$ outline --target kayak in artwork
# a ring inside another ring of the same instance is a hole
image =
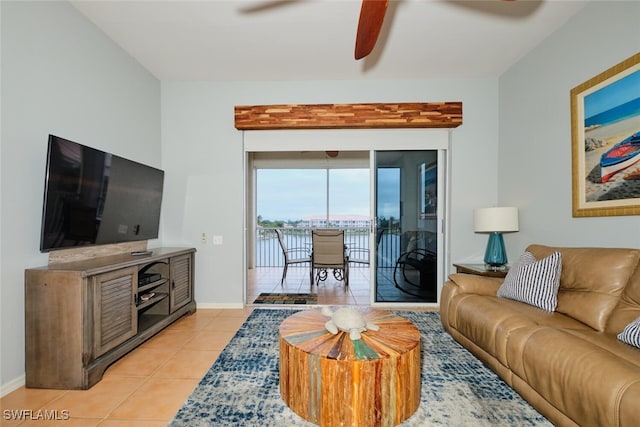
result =
[[[640,160],[640,132],[636,132],[615,145],[609,150],[602,154],[600,162],[601,170],[601,183],[606,182],[614,175],[618,172],[631,166]]]

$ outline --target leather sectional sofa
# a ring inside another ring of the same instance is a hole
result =
[[[555,311],[546,311],[530,304],[497,296],[504,279],[457,273],[450,276],[442,291],[440,309],[443,326],[454,338],[492,369],[541,413],[557,426],[640,426],[640,349],[619,339],[618,334],[640,316],[640,249],[574,248],[556,248],[532,244],[527,249],[538,261],[558,251],[561,255],[561,271]]]

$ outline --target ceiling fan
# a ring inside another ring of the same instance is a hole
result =
[[[388,0],[362,0],[361,9],[357,29],[355,49],[355,59],[358,60],[363,58],[369,54],[373,49],[378,38],[384,19],[388,4]]]
[[[359,60],[370,54],[374,48],[379,37],[384,21],[385,16],[389,4],[389,0],[362,0],[356,36],[355,51],[355,59]],[[449,0],[448,3],[492,14],[503,14],[515,16],[527,15],[533,12],[544,0],[535,0],[520,2],[522,7],[513,9],[509,12],[503,10],[492,5],[500,2],[494,1],[485,2],[474,0]],[[271,0],[266,3],[256,6],[244,9],[245,12],[257,12],[294,3],[302,0]],[[511,2],[515,0],[502,0]]]
[[[358,60],[367,56],[374,48],[382,27],[389,0],[362,0],[362,2],[356,37],[355,52],[355,59]],[[507,1],[514,1],[512,0],[504,0]]]

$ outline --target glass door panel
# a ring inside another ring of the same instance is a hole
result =
[[[438,195],[438,150],[422,150],[420,151],[376,151],[374,162],[375,196],[374,206],[376,221],[376,261],[373,276],[376,303],[436,303],[438,290],[438,226],[439,222]]]

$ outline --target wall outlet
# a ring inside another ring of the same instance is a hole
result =
[[[214,245],[222,245],[223,243],[223,236],[219,235],[214,235],[212,241]]]

